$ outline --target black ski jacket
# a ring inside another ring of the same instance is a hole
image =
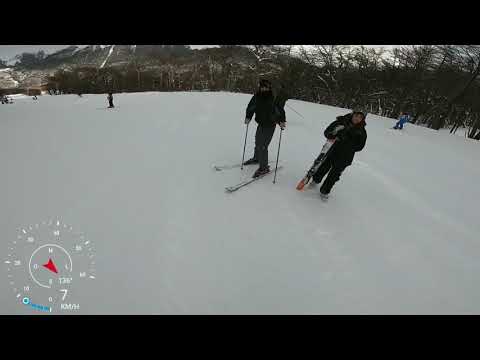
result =
[[[246,118],[251,119],[255,113],[255,120],[259,125],[266,126],[274,126],[278,123],[282,122],[286,122],[286,118],[284,109],[282,104],[280,104],[270,91],[266,93],[256,93],[251,99],[247,106],[246,113]]]
[[[324,134],[327,139],[332,139],[337,138],[331,154],[333,161],[339,166],[346,167],[352,164],[355,152],[361,151],[365,146],[367,138],[367,134],[365,128],[366,124],[364,120],[355,126],[352,122],[352,113],[340,116],[325,129]]]

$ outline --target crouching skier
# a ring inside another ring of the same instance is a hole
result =
[[[258,124],[255,137],[255,145],[254,156],[245,162],[244,165],[259,164],[259,167],[253,175],[254,178],[268,173],[270,170],[268,163],[268,147],[272,139],[277,123],[282,129],[285,129],[286,123],[286,118],[283,106],[286,100],[278,101],[273,95],[272,86],[269,80],[264,79],[259,82],[259,89],[250,101],[247,107],[246,112],[245,124],[249,124],[255,113],[255,120]]]
[[[323,178],[328,174],[320,189],[320,195],[323,200],[327,200],[332,188],[339,179],[346,167],[350,166],[353,160],[355,152],[359,152],[365,147],[367,136],[365,128],[366,124],[365,120],[366,114],[360,111],[356,111],[342,116],[337,117],[336,120],[329,125],[324,132],[325,137],[330,140],[335,140],[334,144],[328,154],[324,161],[313,176],[312,179],[315,184],[321,183]]]
[[[405,123],[407,123],[410,121],[410,117],[408,113],[404,112],[401,112],[398,120],[393,129],[397,129],[402,130]]]

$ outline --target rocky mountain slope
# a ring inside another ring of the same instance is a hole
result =
[[[242,68],[247,69],[257,60],[249,50],[243,47],[233,46],[225,54],[225,49],[216,48],[193,50],[183,45],[90,45],[85,47],[71,46],[43,57],[35,58],[34,53],[24,57],[20,55],[16,64],[8,68],[0,69],[0,89],[24,88],[31,86],[37,86],[48,81],[48,77],[53,75],[57,70],[63,70],[70,71],[80,67],[97,69],[112,68],[124,70],[130,65],[143,70],[162,72],[167,68],[171,71],[173,66],[175,72],[180,73],[191,71],[195,67],[203,64],[209,67],[212,72],[221,71],[221,65],[212,60],[211,55],[218,55],[223,52],[226,56],[221,56],[230,66],[234,63]]]

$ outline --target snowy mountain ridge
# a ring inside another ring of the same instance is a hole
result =
[[[180,45],[97,45],[79,46],[73,45],[48,55],[31,65],[27,64],[11,67],[10,77],[4,76],[3,83],[0,79],[0,88],[23,87],[23,83],[17,80],[26,74],[37,77],[39,82],[47,82],[47,77],[59,70],[71,70],[81,67],[96,69],[112,68],[123,70],[129,65],[140,66],[146,69],[161,72],[166,62],[171,69],[170,63],[176,67],[176,72],[180,74],[193,68],[202,62],[218,71],[218,65],[209,61],[207,53],[209,49],[191,50]],[[239,59],[237,63],[242,64],[244,60]],[[12,79],[16,79],[17,83],[13,83]],[[180,62],[176,63],[179,58]]]
[[[33,67],[27,66],[22,67],[11,63],[11,72],[12,78],[19,77],[21,73],[35,72],[39,73],[43,72],[43,76],[39,76],[44,79],[58,69],[71,69],[80,66],[87,66],[101,69],[105,67],[114,66],[123,66],[136,57],[141,57],[147,59],[157,53],[161,53],[164,45],[90,45],[82,46],[72,45],[48,55]],[[7,88],[12,87],[13,80],[4,78],[0,83],[0,88]],[[14,86],[21,86],[21,83]]]

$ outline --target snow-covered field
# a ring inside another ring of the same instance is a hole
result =
[[[250,95],[219,93],[143,93],[115,95],[116,108],[108,111],[105,95],[41,96],[37,102],[25,97],[10,105],[0,105],[0,253],[4,259],[8,245],[21,227],[55,218],[82,230],[95,245],[98,278],[77,299],[83,304],[80,313],[99,314],[437,314],[480,313],[480,224],[478,212],[480,168],[478,164],[479,142],[407,124],[402,133],[389,130],[395,121],[371,115],[367,118],[368,143],[335,186],[328,204],[319,199],[318,189],[299,192],[294,187],[323,146],[323,128],[346,110],[291,100],[286,103],[306,118],[301,118],[287,107],[288,126],[283,135],[280,157],[284,166],[273,185],[270,176],[228,195],[223,188],[251,175],[253,168],[213,172],[211,164],[227,164],[240,162],[244,135],[244,111]],[[14,297],[6,276],[0,276],[0,314],[30,313]],[[279,133],[277,129],[270,148],[270,160],[275,158]],[[251,125],[246,157],[252,154],[254,129]]]
[[[7,95],[9,99],[11,99],[15,101],[18,100],[29,99],[33,99],[33,96],[29,96],[24,94],[13,94],[11,95]]]

